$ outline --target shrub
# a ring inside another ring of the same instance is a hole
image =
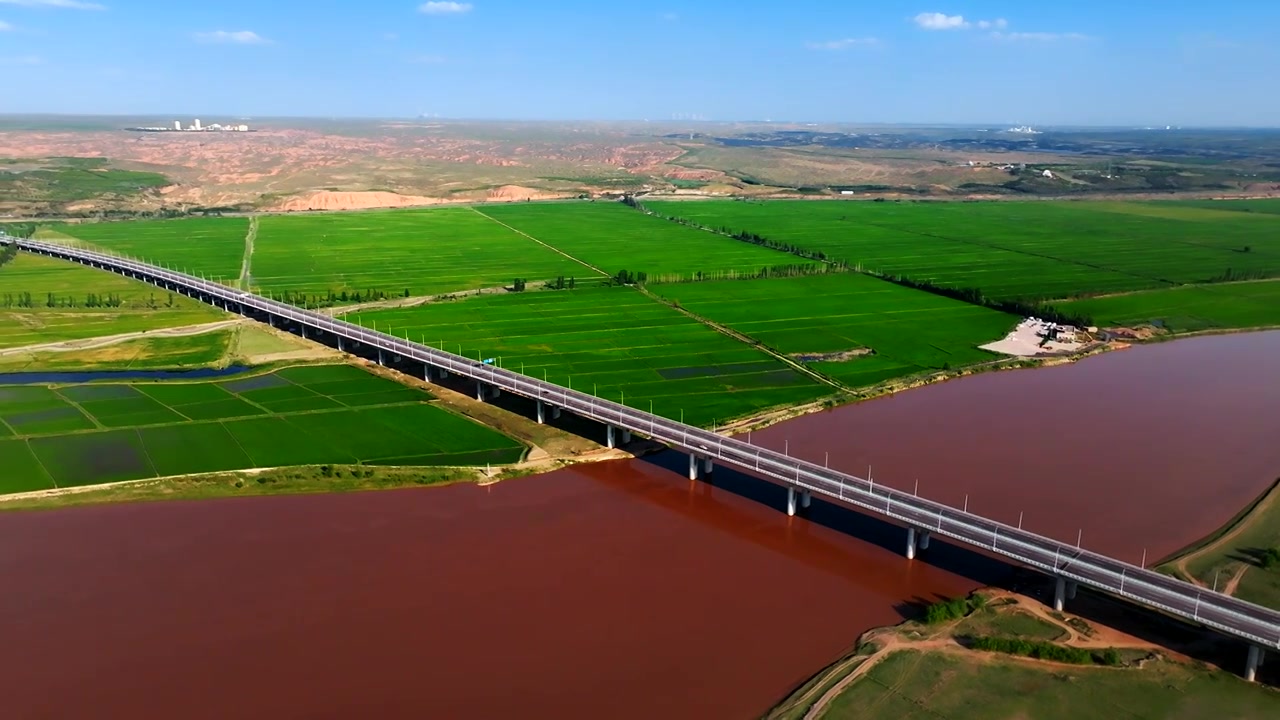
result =
[[[1273,547],[1266,550],[1262,555],[1260,559],[1260,566],[1265,569],[1269,569],[1275,567],[1280,566],[1280,547]]]
[[[968,598],[954,598],[934,603],[926,608],[925,619],[926,624],[937,624],[962,618],[972,609],[973,605]]]

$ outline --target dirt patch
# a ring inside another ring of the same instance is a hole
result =
[[[414,195],[405,195],[382,191],[315,191],[288,198],[268,207],[267,210],[284,212],[295,211],[331,211],[354,210],[374,208],[392,208],[435,205],[443,203],[443,199]]]
[[[515,201],[538,200],[557,199],[569,196],[564,193],[542,190],[516,185],[505,185],[489,190],[485,198],[491,201]]]
[[[807,363],[812,362],[843,362],[873,353],[872,348],[858,348],[854,349],[827,353],[792,353],[787,356],[798,361]]]

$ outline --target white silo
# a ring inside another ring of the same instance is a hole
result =
[[[182,129],[180,120],[175,120],[173,124],[173,129],[176,131],[181,131],[181,128]]]
[[[194,125],[193,126],[196,131],[200,131],[202,128],[200,119],[196,118],[194,121]]]

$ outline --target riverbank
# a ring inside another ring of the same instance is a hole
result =
[[[931,624],[915,620],[863,633],[852,651],[804,683],[763,717],[769,720],[867,719],[931,717],[1001,718],[1010,717],[1109,717],[1122,707],[1142,707],[1155,717],[1163,707],[1213,706],[1229,710],[1226,716],[1261,717],[1280,700],[1278,690],[1248,682],[1156,643],[1074,615],[1054,613],[1034,599],[1008,591],[988,588],[973,594],[967,602],[968,612],[962,617]],[[974,646],[1003,645],[1062,659],[1050,660],[975,649]]]
[[[1158,569],[1187,581],[1264,606],[1280,609],[1280,561],[1267,559],[1271,554],[1280,555],[1280,478],[1270,488],[1217,531],[1158,563]]]

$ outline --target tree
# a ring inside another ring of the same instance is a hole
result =
[[[575,278],[571,276],[568,280],[568,288],[572,290],[575,286]]]

